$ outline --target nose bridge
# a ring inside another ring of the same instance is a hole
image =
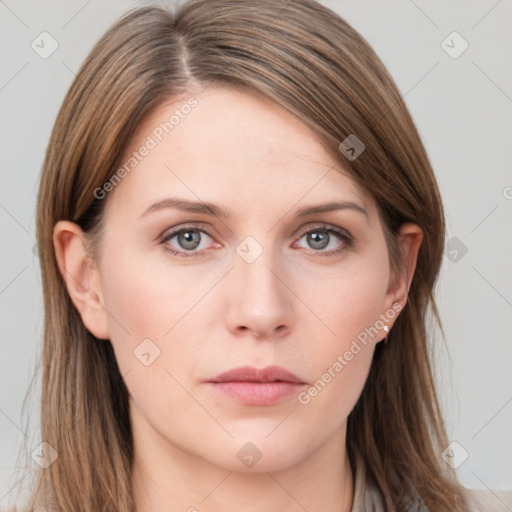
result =
[[[255,300],[264,299],[265,304],[278,299],[282,301],[282,289],[283,285],[278,272],[276,272],[275,260],[268,249],[254,261],[248,263],[244,260],[239,258],[235,265],[235,277],[241,286],[241,292],[251,292],[251,298]]]
[[[270,246],[265,246],[253,237],[248,236],[237,246],[233,272],[231,274],[231,289],[228,320],[232,329],[245,330],[249,329],[259,336],[269,335],[276,329],[284,330],[283,326],[290,327],[292,322],[293,296],[287,288],[286,284],[286,276],[282,274],[283,264],[275,257],[276,251]],[[271,237],[266,238],[268,244]]]
[[[237,248],[237,257],[235,263],[235,281],[240,284],[240,291],[242,296],[252,300],[256,304],[260,303],[267,308],[271,302],[280,302],[285,299],[283,292],[283,285],[282,281],[283,277],[279,276],[281,266],[275,257],[275,251],[267,244],[265,248],[254,239],[243,241]]]

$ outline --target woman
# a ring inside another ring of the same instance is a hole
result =
[[[41,468],[29,510],[154,512],[184,510],[489,511],[493,505],[463,488],[440,455],[448,444],[429,365],[426,316],[429,310],[438,318],[433,292],[441,263],[444,240],[444,215],[437,184],[419,136],[394,82],[366,41],[336,14],[311,0],[282,3],[233,0],[192,0],[173,13],[161,7],[143,7],[124,16],[97,43],[80,70],[60,110],[47,151],[38,197],[37,230],[45,306]]]

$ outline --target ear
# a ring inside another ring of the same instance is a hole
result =
[[[80,314],[85,327],[98,339],[109,339],[108,314],[105,308],[101,288],[101,281],[99,271],[92,255],[88,252],[86,235],[77,224],[67,221],[58,221],[54,227],[53,234],[53,241],[59,270],[67,288],[70,298]]]
[[[386,305],[388,309],[399,303],[401,311],[407,302],[409,290],[416,267],[417,259],[420,247],[423,240],[423,231],[418,225],[411,223],[404,223],[397,234],[397,240],[403,259],[403,267],[397,272],[392,272],[386,297]]]

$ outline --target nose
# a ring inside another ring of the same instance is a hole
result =
[[[274,339],[283,337],[291,331],[293,323],[293,294],[288,287],[286,276],[281,265],[267,257],[265,251],[254,261],[249,263],[238,257],[230,277],[230,281],[228,285],[231,289],[226,319],[228,330],[237,336],[252,336],[259,339]]]

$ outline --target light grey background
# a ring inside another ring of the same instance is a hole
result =
[[[419,128],[436,173],[444,199],[448,221],[447,248],[437,294],[447,337],[446,347],[438,334],[436,360],[440,396],[448,425],[450,440],[459,443],[454,448],[455,461],[469,455],[457,470],[461,480],[468,487],[512,490],[512,342],[511,335],[512,303],[512,187],[511,160],[512,123],[511,36],[511,0],[452,1],[402,0],[323,0],[323,3],[339,13],[367,38],[392,73]],[[2,339],[0,417],[1,445],[0,506],[7,503],[15,482],[13,472],[23,439],[31,452],[40,442],[37,430],[38,396],[33,403],[34,432],[24,432],[19,412],[41,342],[42,304],[38,258],[32,253],[35,240],[35,200],[44,153],[56,114],[74,75],[95,41],[120,14],[142,2],[83,0],[45,2],[0,0],[1,73],[0,80],[1,127],[0,138],[1,179],[0,198],[1,260],[0,271],[0,326]],[[59,43],[55,52],[45,59],[33,50],[30,43],[40,41],[44,30]],[[470,46],[459,57],[453,58],[463,47],[464,41],[451,33],[456,30]]]

